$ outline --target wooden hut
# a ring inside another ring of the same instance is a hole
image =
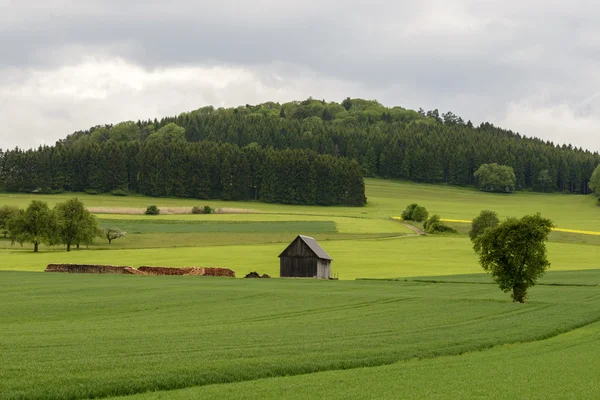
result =
[[[300,277],[330,279],[330,268],[332,259],[314,238],[306,236],[300,235],[279,255],[280,261],[280,277]]]

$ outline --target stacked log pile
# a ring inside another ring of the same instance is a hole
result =
[[[200,276],[235,277],[235,273],[232,269],[220,268],[189,267],[177,268],[163,267],[143,266],[137,269],[129,266],[96,265],[86,264],[49,264],[45,271],[48,272],[74,273],[103,274],[122,274],[145,275],[153,275]]]

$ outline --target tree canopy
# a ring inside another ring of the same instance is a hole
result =
[[[515,190],[516,178],[512,167],[503,165],[499,165],[495,163],[490,164],[484,164],[480,166],[474,174],[478,186],[481,190],[489,192],[499,192],[510,193]]]
[[[600,165],[598,165],[595,169],[590,179],[589,187],[596,195],[600,195]]]
[[[473,219],[469,233],[471,240],[475,240],[479,236],[484,233],[486,229],[491,228],[495,228],[499,224],[499,220],[496,212],[489,210],[482,210],[478,216]]]
[[[40,243],[52,244],[55,230],[56,229],[55,218],[53,213],[45,202],[33,200],[25,210],[20,210],[15,214],[11,218],[8,222],[8,229],[10,237],[13,243],[32,243],[34,246],[34,252],[38,252]]]
[[[536,284],[537,280],[542,276],[550,264],[547,258],[545,242],[553,226],[553,222],[538,214],[526,216],[520,219],[510,218],[493,228],[489,228],[473,240],[475,250],[479,255],[479,261],[484,270],[491,273],[494,280],[504,292],[512,291],[512,297],[515,302],[525,302],[528,288]]]
[[[429,213],[426,208],[415,203],[408,205],[402,213],[402,217],[404,220],[411,221],[421,222],[425,221],[428,217]]]
[[[85,208],[83,203],[75,198],[57,204],[54,209],[56,220],[56,230],[53,238],[55,242],[66,245],[69,253],[72,244],[78,245],[82,243],[86,244],[90,244],[94,238],[100,235],[98,223],[95,217]]]

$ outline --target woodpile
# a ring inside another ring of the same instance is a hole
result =
[[[229,277],[235,277],[235,272],[231,269],[211,267],[212,268],[198,267],[192,267],[174,268],[166,267],[144,266],[137,268],[129,266],[95,265],[85,264],[49,264],[45,271],[48,272],[74,273],[103,274],[125,274],[163,276],[167,275],[186,276],[206,276]]]
[[[235,277],[235,272],[230,269],[214,267],[189,267],[173,268],[167,267],[147,266],[143,266],[138,269],[148,275],[169,275],[192,276],[207,276],[230,277]]]

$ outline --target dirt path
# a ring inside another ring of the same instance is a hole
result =
[[[412,225],[405,223],[404,222],[404,226],[405,226],[412,230],[419,235],[425,235],[425,232],[418,228]]]

